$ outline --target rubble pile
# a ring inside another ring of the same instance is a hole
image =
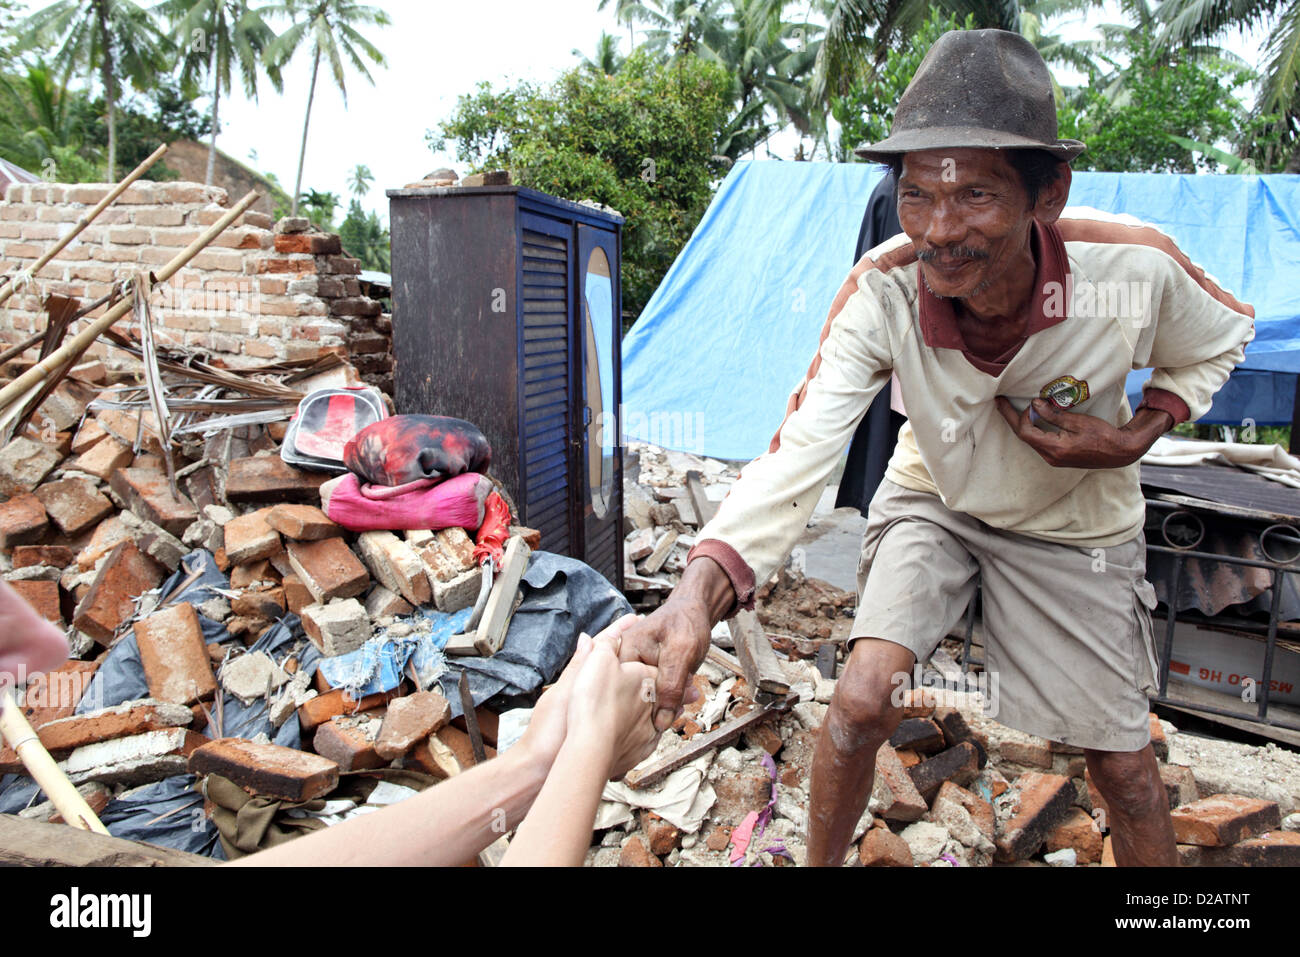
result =
[[[185,433],[172,447],[173,487],[151,411],[97,406],[97,398],[119,406],[122,392],[136,387],[131,375],[92,361],[72,370],[42,404],[25,432],[0,449],[0,566],[8,584],[69,636],[72,660],[27,684],[20,704],[40,740],[97,813],[128,791],[185,773],[218,774],[257,798],[299,802],[320,799],[338,787],[340,773],[400,764],[431,784],[474,764],[470,734],[438,689],[437,675],[419,674],[413,661],[396,689],[355,699],[329,682],[317,664],[357,650],[380,631],[394,639],[431,626],[416,609],[470,615],[483,575],[467,530],[350,533],[323,513],[318,489],[331,475],[292,468],[278,454],[284,421]],[[82,699],[110,650],[132,637],[148,695],[102,708]],[[275,730],[296,715],[302,749],[271,743],[266,733],[244,737],[228,712],[234,700],[250,707]],[[354,367],[341,361],[294,384],[301,390],[361,385]],[[212,565],[222,574],[203,600],[191,603],[182,593]],[[477,724],[489,756],[497,742],[497,716],[479,707]],[[0,773],[26,775],[17,753],[0,749]],[[20,813],[43,821],[56,816],[49,804],[34,804]],[[510,538],[538,548],[537,533],[512,525]]]
[[[694,475],[707,510],[717,506],[739,475],[739,469],[712,459],[631,441],[625,459],[624,500],[625,545],[625,593],[637,611],[648,612],[659,606],[679,580],[688,554],[708,516],[701,517],[690,483]],[[754,592],[757,614],[777,649],[803,658],[815,656],[819,642],[847,639],[858,596],[804,575],[797,556]]]
[[[849,866],[1114,866],[1107,807],[1087,772],[1083,752],[1005,727],[984,716],[977,693],[921,688],[905,692],[903,724],[877,754],[875,784],[867,808],[854,830]],[[744,733],[737,742],[709,752],[656,785],[639,791],[610,784],[597,822],[611,825],[597,833],[586,863],[596,866],[779,866],[805,863],[810,772],[817,735],[835,686],[809,662],[784,662],[800,700],[788,713]],[[1294,866],[1300,859],[1300,756],[1274,746],[1254,747],[1194,737],[1151,715],[1153,741],[1170,804],[1183,866]],[[660,743],[656,758],[689,745],[692,738],[754,707],[741,678],[707,660],[693,680],[701,695]],[[1271,767],[1267,777],[1235,776],[1228,791],[1217,768],[1203,769],[1189,755],[1206,746],[1224,746]]]

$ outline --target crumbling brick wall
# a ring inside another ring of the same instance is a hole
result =
[[[378,302],[361,294],[359,261],[343,254],[338,235],[318,231],[303,218],[280,220],[249,210],[154,295],[154,316],[159,343],[206,351],[230,368],[277,359],[301,359],[332,349],[349,357],[365,380],[392,393],[391,321]],[[226,190],[193,183],[140,181],[130,187],[24,288],[0,307],[0,337],[11,343],[45,327],[42,297],[54,293],[92,302],[139,268],[158,270],[231,206]],[[10,277],[27,268],[112,188],[108,184],[11,184],[0,207],[0,276]],[[92,352],[113,361],[123,356],[98,343]]]

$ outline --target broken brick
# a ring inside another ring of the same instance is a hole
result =
[[[468,734],[449,724],[442,727],[432,736],[438,739],[452,751],[462,769],[467,769],[476,763],[473,754],[472,744]],[[485,758],[489,760],[496,756],[496,751],[485,743]]]
[[[872,793],[883,806],[881,813],[886,820],[903,821],[917,821],[928,809],[927,804],[915,785],[908,771],[901,762],[897,752],[886,742],[878,749],[876,757],[876,773]]]
[[[358,701],[352,698],[341,689],[337,689],[308,700],[297,709],[301,729],[307,731],[317,727],[336,716],[353,714],[370,711],[381,706],[402,693],[404,689],[400,686],[390,691],[378,693],[364,697]]]
[[[108,435],[94,444],[68,463],[67,469],[83,472],[94,476],[102,481],[109,482],[114,473],[131,465],[134,457],[131,447]]]
[[[371,636],[371,624],[363,606],[355,598],[333,600],[327,604],[312,604],[302,609],[300,615],[302,626],[308,637],[325,656],[330,657],[348,653],[361,647]]]
[[[110,482],[111,488],[136,515],[159,526],[174,536],[182,536],[185,531],[199,516],[193,504],[182,495],[178,497],[172,494],[167,477],[161,470],[129,468],[114,473]]]
[[[38,545],[20,545],[14,547],[11,554],[14,569],[32,566],[44,565],[59,568],[66,568],[73,563],[75,556],[74,550],[66,546]]]
[[[409,614],[413,611],[413,606],[399,595],[380,585],[375,585],[365,599],[365,608],[366,612],[372,620],[384,617],[396,617]],[[310,604],[310,596],[308,592],[308,601]],[[285,583],[288,589],[288,578]],[[306,588],[300,585],[305,593]]]
[[[320,508],[310,505],[281,504],[273,507],[268,511],[267,519],[271,527],[288,539],[300,541],[313,541],[342,534],[343,528],[328,518]]]
[[[391,591],[399,594],[414,606],[426,605],[432,598],[432,589],[422,563],[414,550],[404,541],[389,531],[371,531],[360,534],[357,544],[364,562],[378,581]]]
[[[407,759],[421,770],[439,780],[444,780],[461,772],[462,768],[452,749],[435,734],[430,736],[415,746]]]
[[[270,562],[264,559],[234,565],[230,572],[230,584],[233,589],[246,588],[261,583],[271,582],[274,578]]]
[[[1177,808],[1171,812],[1177,843],[1213,847],[1228,846],[1280,826],[1280,812],[1276,802],[1230,794],[1216,794]]]
[[[541,547],[541,534],[540,530],[524,526],[509,526],[509,535],[512,537],[521,537],[531,550],[539,550]]]
[[[375,750],[383,758],[390,761],[402,756],[418,743],[447,724],[450,717],[450,704],[440,693],[432,691],[418,691],[406,697],[393,699],[389,704],[375,743]]]
[[[326,474],[303,471],[288,465],[277,455],[264,455],[237,459],[230,463],[226,483],[226,495],[230,502],[285,501],[302,501],[319,500],[319,487],[330,477]]]
[[[316,602],[323,603],[335,598],[349,598],[361,594],[369,585],[370,577],[365,567],[347,545],[341,537],[332,537],[316,542],[289,542],[287,548],[289,561],[293,571],[311,593]]]
[[[216,691],[217,685],[196,611],[191,604],[179,602],[155,612],[133,626],[141,661],[152,697],[162,701],[187,704],[209,697]]]
[[[112,638],[118,628],[134,614],[136,598],[157,585],[162,577],[162,570],[130,541],[122,541],[117,544],[105,559],[93,583],[78,604],[74,616],[74,626],[100,643],[106,643]]]
[[[231,610],[236,616],[257,617],[273,621],[283,616],[285,609],[285,599],[284,590],[279,587],[258,589],[250,589],[242,591],[231,600]]]
[[[273,744],[257,743],[241,738],[222,738],[205,744],[190,755],[188,768],[191,773],[202,775],[217,774],[256,794],[296,803],[312,800],[328,793],[338,785],[340,765],[327,757]]]
[[[159,701],[144,699],[124,702],[118,705],[64,718],[47,723],[37,730],[40,741],[50,751],[68,751],[95,742],[169,728],[190,726],[192,715],[188,707]]]
[[[995,842],[997,849],[997,860],[1007,862],[1026,859],[1036,853],[1052,831],[1065,820],[1075,798],[1074,788],[1069,779],[1059,775],[1036,772],[1027,772],[1016,778],[1015,787],[1019,792],[1019,809],[1004,825]]]
[[[317,727],[312,743],[317,754],[335,762],[341,771],[351,771],[382,767],[388,762],[377,753],[374,746],[374,734],[378,729],[381,720],[373,715],[337,716]]]
[[[95,417],[106,432],[134,448],[138,435],[142,450],[147,453],[160,454],[162,449],[157,426],[157,420],[151,410],[141,410],[137,412],[115,409],[104,409],[95,413]],[[112,399],[116,397],[109,393],[103,397]]]
[[[59,463],[62,457],[59,452],[42,443],[23,437],[17,437],[0,449],[0,496],[14,497],[24,492],[32,492]]]
[[[945,735],[939,724],[930,718],[904,718],[889,739],[890,745],[897,750],[907,749],[923,754],[934,754],[945,749]]]
[[[42,617],[60,627],[64,624],[60,606],[60,595],[58,581],[24,580],[9,581],[10,586]]]
[[[618,867],[663,867],[662,862],[650,853],[639,836],[633,836],[623,846],[620,853]]]
[[[268,522],[269,509],[262,509],[234,518],[224,526],[224,548],[228,558],[233,564],[239,565],[268,558],[283,548],[279,535]]]
[[[301,614],[302,609],[315,602],[312,595],[295,573],[291,573],[282,577],[282,586],[286,607],[292,614]]]
[[[91,480],[78,478],[68,478],[40,485],[34,493],[45,508],[47,514],[66,535],[75,536],[92,527],[114,511],[111,501],[97,489]]]
[[[1196,865],[1218,867],[1300,867],[1300,833],[1280,830],[1271,830],[1257,837],[1248,838],[1228,847],[1185,846],[1193,850]],[[1180,853],[1184,846],[1180,846]]]
[[[133,539],[133,531],[120,515],[115,515],[101,522],[95,529],[89,541],[76,556],[77,567],[82,571],[88,571],[95,567],[103,556],[111,552],[119,543]]]
[[[996,816],[991,803],[968,789],[946,780],[941,786],[935,798],[936,803],[941,800],[950,800],[962,806],[982,833],[990,840],[994,839],[996,832]]]
[[[907,770],[917,790],[925,801],[933,800],[944,781],[951,781],[962,786],[970,783],[978,775],[980,767],[980,754],[971,741],[964,741],[923,761]]]
[[[869,829],[859,845],[859,860],[864,867],[913,867],[913,859],[911,850],[906,840],[886,828],[873,827]]]
[[[1103,836],[1090,815],[1079,807],[1072,807],[1068,811],[1063,821],[1047,835],[1046,846],[1048,853],[1071,847],[1075,851],[1077,862],[1081,864],[1093,864],[1100,863],[1103,847]]]
[[[51,721],[70,716],[78,705],[98,668],[98,662],[72,659],[52,670],[30,676],[25,695],[22,700],[23,711],[29,722],[36,729]]]
[[[679,828],[652,811],[641,811],[640,821],[642,829],[645,833],[650,853],[662,859],[681,844],[682,833]]]
[[[70,451],[77,455],[82,455],[109,436],[107,432],[96,418],[89,418],[84,421],[71,442]]]
[[[155,781],[185,773],[188,755],[208,741],[203,735],[181,728],[171,728],[97,742],[75,749],[60,765],[75,785],[92,779],[106,783],[137,784]]]
[[[7,548],[20,543],[30,543],[39,541],[48,528],[47,515],[43,505],[37,497],[29,493],[21,493],[13,496],[6,502],[0,503],[0,547]]]
[[[495,747],[498,741],[499,729],[499,715],[481,706],[475,709],[475,714],[479,727],[481,736],[486,744]],[[462,714],[450,722],[455,728],[467,732],[466,717]]]

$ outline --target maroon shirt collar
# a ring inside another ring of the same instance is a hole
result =
[[[1029,313],[1026,337],[1063,321],[1067,315],[1048,315],[1044,307],[1052,290],[1064,290],[1069,271],[1064,242],[1055,224],[1044,225],[1035,220],[1031,235],[1031,247],[1036,263],[1034,295],[1028,307]],[[1003,361],[991,363],[973,356],[967,351],[958,326],[952,300],[934,296],[918,274],[919,321],[924,342],[932,348],[945,348],[960,350],[979,368],[1004,366],[1011,356],[999,357]]]

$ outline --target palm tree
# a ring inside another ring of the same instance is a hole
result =
[[[355,28],[358,24],[389,25],[391,18],[381,8],[362,5],[349,0],[307,0],[285,0],[266,10],[290,17],[292,24],[273,42],[270,52],[273,61],[282,66],[304,43],[311,48],[313,64],[291,214],[297,216],[311,111],[321,58],[326,60],[332,75],[346,102],[347,95],[344,68],[344,56],[372,85],[374,81],[362,59],[362,53],[377,65],[385,65],[383,54]]]
[[[130,0],[58,0],[27,17],[23,25],[22,49],[57,49],[52,58],[64,65],[65,79],[78,69],[98,71],[105,96],[108,134],[107,181],[115,181],[116,145],[115,124],[119,77],[128,78],[136,89],[145,89],[157,75],[166,69],[170,46],[148,11]]]
[[[353,194],[358,197],[364,196],[368,191],[374,179],[373,173],[366,164],[356,164],[348,182]]]
[[[45,166],[47,161],[53,159],[63,175],[72,175],[62,169],[81,150],[87,123],[93,121],[86,95],[68,90],[57,82],[52,71],[43,60],[37,58],[26,66],[24,74],[15,82],[14,78],[0,73],[0,87],[7,95],[6,109],[0,115],[0,145],[12,160],[31,169]],[[89,161],[82,160],[82,165],[90,167]]]
[[[163,14],[171,24],[174,41],[184,52],[181,58],[182,78],[188,82],[205,70],[210,78],[213,101],[211,138],[205,183],[212,185],[214,174],[221,93],[231,91],[232,68],[238,69],[246,95],[256,100],[259,73],[264,68],[277,92],[283,91],[282,79],[277,65],[266,60],[266,52],[275,35],[263,18],[260,10],[251,9],[247,0],[165,0],[153,8]]]
[[[1234,29],[1242,29],[1270,24],[1264,51],[1266,62],[1261,71],[1255,109],[1259,116],[1275,114],[1286,138],[1293,141],[1300,133],[1300,0],[1219,0],[1210,4],[1200,0],[1165,0],[1158,9],[1158,18],[1165,25],[1159,40],[1166,45],[1182,45],[1215,39]],[[1295,150],[1287,167],[1287,172],[1300,172],[1300,150]]]
[[[328,230],[332,229],[334,213],[340,202],[340,197],[332,192],[325,192],[314,190],[307,190],[300,198],[300,204],[308,214],[311,221],[322,228]]]
[[[617,73],[625,58],[618,51],[619,42],[618,38],[602,31],[597,44],[594,58],[589,58],[576,48],[572,51],[574,55],[582,58],[581,68],[608,76]]]

